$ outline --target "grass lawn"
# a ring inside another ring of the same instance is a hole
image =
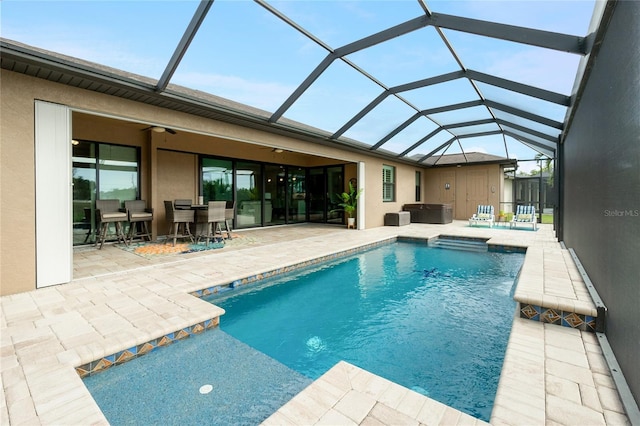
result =
[[[553,214],[542,214],[541,217],[541,223],[544,224],[553,224]],[[509,222],[511,221],[513,217],[513,213],[505,213],[505,222]]]
[[[541,224],[553,224],[553,214],[542,214],[541,220],[542,220]]]

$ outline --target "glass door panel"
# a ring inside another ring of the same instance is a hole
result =
[[[294,168],[289,168],[288,181],[289,209],[289,223],[295,223],[306,221],[306,171],[302,168]]]
[[[264,171],[265,177],[265,189],[264,193],[265,207],[265,225],[283,224],[286,223],[286,186],[285,181],[286,175],[284,166],[272,165],[265,165]],[[271,214],[266,213],[271,209]]]
[[[73,206],[72,210],[73,218],[73,245],[79,245],[83,244],[94,243],[95,235],[93,231],[96,227],[95,214],[96,178],[96,144],[82,141],[74,141],[72,148],[72,158]]]
[[[262,202],[263,195],[262,186],[262,178],[261,165],[257,163],[247,162],[236,162],[236,195],[237,211],[236,226],[239,228],[253,227],[262,225],[262,213],[263,215]],[[265,221],[270,221],[271,209],[265,209]]]
[[[313,168],[309,170],[309,177],[307,185],[309,197],[309,221],[314,222],[325,222],[326,218],[325,210],[326,206],[325,169],[323,168]]]
[[[100,199],[117,199],[121,201],[130,200],[135,200],[138,196],[138,161],[136,148],[112,145],[100,144],[98,148],[99,160],[99,189]]]
[[[332,167],[327,167],[327,222],[329,223],[344,224],[344,215],[339,205],[338,206],[339,200],[337,194],[344,192],[344,166],[336,166]]]
[[[202,158],[202,193],[205,204],[209,201],[233,201],[233,166],[232,161],[219,159],[207,158]]]

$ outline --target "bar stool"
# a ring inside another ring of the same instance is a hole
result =
[[[130,244],[134,237],[139,238],[144,241],[145,236],[149,242],[152,240],[147,223],[153,220],[153,208],[147,208],[145,200],[129,200],[124,202],[126,210],[130,224],[127,236]],[[142,228],[138,231],[138,225]]]
[[[198,239],[205,238],[207,246],[208,246],[211,239],[215,240],[219,238],[221,242],[223,239],[221,226],[220,224],[225,222],[225,215],[226,201],[208,201],[208,210],[198,210],[198,222],[206,223],[204,230],[198,237]]]
[[[116,234],[118,241],[122,240],[123,243],[128,246],[124,233],[123,234],[122,221],[127,221],[127,214],[124,210],[120,208],[120,201],[117,199],[110,199],[106,200],[96,200],[96,218],[99,219],[100,225],[100,231],[95,243],[96,246],[100,241],[100,249],[102,249],[107,233],[108,227],[110,223],[115,223],[116,230]]]
[[[227,236],[228,239],[232,239],[231,228],[229,224],[234,218],[235,208],[235,201],[226,201],[225,212],[225,225]]]
[[[194,210],[177,210],[175,209],[172,201],[165,200],[164,203],[165,207],[166,219],[170,225],[169,234],[166,241],[172,237],[173,239],[173,246],[175,246],[177,238],[189,238],[193,242],[195,242],[190,230],[190,223],[194,222]],[[180,235],[179,232],[180,224],[184,229]]]

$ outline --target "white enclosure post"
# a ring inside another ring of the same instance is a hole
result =
[[[358,200],[357,217],[356,219],[357,223],[357,229],[360,230],[365,229],[365,191],[363,191],[360,196]],[[357,162],[357,175],[358,189],[364,189],[365,177],[365,162]]]

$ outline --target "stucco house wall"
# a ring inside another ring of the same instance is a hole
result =
[[[364,223],[366,227],[382,226],[385,212],[400,211],[403,204],[415,202],[415,172],[421,169],[414,166],[337,148],[295,139],[135,102],[44,80],[8,71],[3,69],[0,73],[2,93],[0,100],[0,194],[1,198],[0,229],[0,295],[6,295],[36,289],[36,222],[35,207],[36,193],[34,173],[35,161],[35,100],[64,105],[72,109],[72,138],[136,146],[141,148],[141,195],[151,202],[156,211],[163,210],[161,196],[156,192],[159,170],[155,166],[159,150],[173,150],[193,155],[201,153],[304,166],[327,164],[346,164],[346,180],[356,175],[356,163],[364,163],[364,181],[358,184],[366,189],[362,200],[365,208]],[[394,202],[382,203],[382,164],[396,167],[396,197]],[[182,130],[177,136],[140,131],[139,126],[130,126],[131,122],[156,123]],[[288,151],[276,159],[270,149],[261,149],[264,145],[280,147]]]

